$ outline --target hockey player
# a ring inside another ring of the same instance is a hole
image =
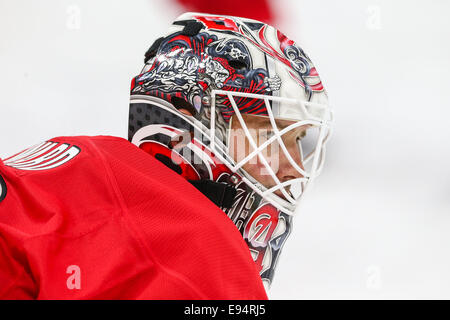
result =
[[[146,53],[144,69],[132,80],[129,123],[129,140],[110,136],[53,138],[0,161],[0,298],[75,299],[267,299],[263,284],[269,287],[280,250],[290,230],[292,216],[305,189],[322,167],[331,118],[326,95],[315,68],[301,49],[276,29],[260,22],[242,18],[186,13],[174,21],[167,35],[158,39]]]
[[[247,244],[266,288],[270,286],[280,251],[291,229],[292,217],[305,190],[322,170],[325,156],[325,144],[330,134],[332,119],[327,96],[316,69],[304,51],[277,29],[258,21],[243,18],[191,13],[186,13],[174,21],[166,36],[157,39],[146,53],[144,69],[132,80],[129,127],[129,141],[164,163],[188,180],[225,212],[238,228]]]

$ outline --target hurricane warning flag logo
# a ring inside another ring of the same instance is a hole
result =
[[[56,168],[68,162],[81,152],[80,148],[74,145],[50,141],[44,142],[29,148],[15,155],[4,160],[4,164],[11,167],[22,170],[44,170]]]

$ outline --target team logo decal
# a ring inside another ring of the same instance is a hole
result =
[[[11,167],[22,170],[44,170],[56,168],[68,162],[81,152],[80,148],[74,145],[50,141],[46,141],[25,150],[11,157],[4,160],[4,164]]]
[[[261,197],[246,187],[245,183],[241,182],[236,185],[237,193],[232,207],[224,211],[233,222],[241,233],[250,250],[253,259],[256,264],[262,280],[270,285],[273,279],[276,266],[281,250],[291,230],[292,217],[280,211],[270,204],[266,202],[262,202]],[[225,172],[216,180],[219,182],[226,182],[230,180],[230,173]]]
[[[3,201],[6,196],[7,191],[6,184],[4,180],[0,174],[0,202]]]
[[[191,136],[188,131],[183,131],[168,125],[151,124],[139,129],[134,135],[131,142],[143,150],[157,158],[157,155],[162,155],[171,159],[174,163],[180,167],[182,175],[189,180],[208,179],[214,180],[224,171],[229,171],[225,165],[221,164],[217,157],[196,138]],[[180,146],[173,148],[168,147],[169,142],[174,138],[178,141],[181,140]],[[201,139],[200,135],[198,138]]]
[[[290,231],[290,220],[288,216],[271,205],[267,203],[262,205],[256,210],[247,221],[243,231],[243,236],[247,243],[262,278],[270,282],[273,278],[273,274],[280,251]]]

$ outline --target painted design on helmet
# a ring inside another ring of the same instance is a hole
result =
[[[277,38],[280,44],[279,49],[275,49],[269,42],[265,35],[268,25],[257,22],[249,22],[242,24],[230,18],[217,16],[196,16],[195,18],[204,23],[207,28],[211,30],[215,30],[227,32],[240,36],[247,40],[260,49],[260,50],[294,69],[295,73],[290,71],[290,75],[307,91],[310,99],[313,92],[320,92],[324,90],[323,86],[316,70],[309,58],[300,47],[296,46],[294,41],[288,38],[277,29]],[[259,37],[257,38],[249,32],[249,29],[255,31]],[[311,84],[305,79],[308,77],[315,78]]]
[[[275,181],[275,187],[267,188],[242,168],[245,161],[236,162],[229,153],[227,135],[231,118],[242,123],[242,114],[263,115],[273,123],[275,118],[294,120],[296,126],[311,125],[321,129],[310,153],[302,154],[302,161],[310,160],[312,172],[301,171],[301,181],[301,194],[306,184],[319,173],[324,157],[324,144],[329,134],[330,116],[328,110],[327,96],[317,72],[309,57],[291,40],[274,28],[258,21],[241,18],[192,13],[186,13],[176,20],[165,37],[158,39],[146,54],[146,64],[140,74],[132,80],[129,122],[129,140],[170,167],[188,180],[208,180],[234,187],[236,192],[231,207],[221,207],[241,233],[250,250],[264,283],[269,286],[272,281],[280,251],[290,232],[292,223],[292,215],[297,205],[297,199],[280,198],[274,192],[285,187],[289,181]],[[183,141],[174,148],[171,141],[181,136]],[[282,145],[280,132],[272,136]],[[192,113],[191,118],[178,110],[186,109]],[[260,156],[263,150],[255,147],[253,152]]]
[[[267,70],[260,68],[253,69],[251,55],[247,47],[242,41],[234,39],[220,39],[216,36],[203,32],[191,37],[184,35],[179,31],[165,38],[161,44],[155,57],[151,62],[150,68],[133,80],[131,94],[145,94],[168,98],[176,97],[181,98],[192,105],[199,114],[201,110],[201,98],[213,89],[221,89],[242,92],[248,92],[260,94],[267,94],[280,89],[281,79],[276,75],[270,79]],[[256,114],[267,115],[263,103],[254,99],[247,99],[246,103],[241,104],[242,112]],[[223,102],[226,107],[222,113],[226,121],[232,114],[232,109],[228,102]]]

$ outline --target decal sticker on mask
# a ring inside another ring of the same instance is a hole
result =
[[[276,265],[282,248],[291,230],[292,217],[277,209],[272,205],[266,202],[257,194],[249,188],[242,182],[236,185],[237,193],[232,208],[223,210],[235,224],[242,235],[250,250],[251,254],[263,281],[270,285],[273,279]],[[230,181],[230,173],[223,173],[216,181],[227,183]]]

